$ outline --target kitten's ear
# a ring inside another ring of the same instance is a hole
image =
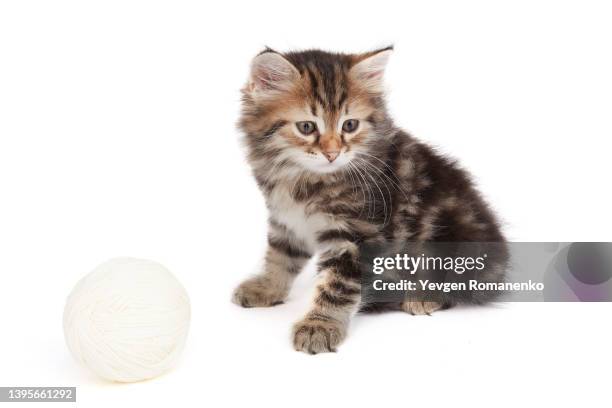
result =
[[[389,58],[393,50],[392,46],[360,55],[356,58],[356,62],[350,70],[350,73],[355,81],[359,82],[364,87],[370,91],[375,93],[379,93],[383,91],[383,75]]]
[[[295,67],[286,59],[280,54],[272,50],[268,49],[255,57],[252,62],[249,83],[247,89],[253,96],[257,97],[269,95],[288,90],[292,87],[295,82],[299,77],[299,73]]]

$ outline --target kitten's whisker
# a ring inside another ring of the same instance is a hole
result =
[[[267,176],[264,181],[270,181],[275,174],[276,174],[276,170],[278,170],[282,167],[287,163],[287,159],[281,159],[283,160],[274,161],[274,163],[272,167],[267,172]]]
[[[370,204],[368,208],[369,210],[368,214],[368,218],[372,218],[376,213],[376,202],[375,195],[371,188],[370,184],[366,177],[368,171],[364,168],[359,166],[359,161],[354,163],[355,168],[361,176],[368,191]]]
[[[364,189],[351,163],[348,163],[348,168],[350,172],[351,176],[357,184],[362,193],[363,200],[362,204],[362,208],[360,213],[360,217],[366,204],[366,200],[365,193]]]
[[[392,181],[386,174],[379,169],[374,166],[370,163],[366,162],[363,162],[363,165],[367,165],[369,169],[371,169],[388,181],[382,180],[381,180],[383,183],[389,194],[391,199],[393,199],[393,195],[391,193],[389,189],[389,184],[391,184],[391,187],[398,191],[402,193],[403,196],[407,199],[408,199],[408,197],[404,190],[399,186]]]
[[[390,220],[391,211],[392,207],[391,206],[392,204],[393,203],[389,202],[389,211],[387,211],[387,204],[384,193],[383,192],[375,178],[370,174],[366,172],[366,175],[371,179],[375,186],[381,194],[381,198],[383,202],[383,213],[384,211],[383,225],[387,225],[388,220]],[[389,190],[385,183],[383,183],[388,194],[391,199],[391,195]],[[364,172],[367,169],[363,168]]]
[[[377,171],[391,182],[397,190],[403,194],[406,199],[410,199],[407,194],[401,186],[401,181],[394,172],[392,168],[387,164],[378,158],[372,155],[365,153],[358,153],[363,154],[373,158],[379,161],[388,168],[393,176],[393,179],[388,175],[381,169],[380,169],[373,164],[357,156],[356,159],[361,159],[371,167]]]
[[[397,178],[397,177],[395,174],[393,169],[385,162],[379,158],[371,154],[364,152],[360,151],[362,152],[358,152],[357,155],[362,155],[367,156],[373,158],[381,163],[391,171],[393,175]]]
[[[375,204],[372,199],[373,195],[370,188],[368,183],[364,175],[359,168],[356,163],[351,163],[356,173],[361,179],[362,180],[364,189],[367,191],[368,195],[368,213],[367,217],[371,219],[372,209],[372,205]]]
[[[383,226],[388,224],[387,223],[387,218],[389,214],[390,217],[390,207],[388,213],[387,208],[387,204],[385,198],[385,196],[380,187],[373,176],[369,174],[367,174],[373,182],[375,186],[381,194],[381,198],[383,202],[383,216],[384,214],[383,221]]]
[[[372,164],[362,159],[358,158],[358,161],[360,161],[365,165],[372,169],[382,176],[386,178],[387,180],[393,184],[395,184],[392,179],[378,168]],[[390,205],[390,209],[392,210],[393,199],[393,195],[392,195],[388,185],[384,180],[379,180],[382,181],[384,186],[386,190],[389,195]],[[395,185],[404,195],[407,198],[406,194],[403,191],[399,186]]]
[[[350,183],[352,188],[352,198],[355,198],[356,194],[356,188],[352,179],[352,176],[350,172],[350,168],[348,166],[343,173],[343,175],[346,176],[348,175],[351,179]],[[347,178],[345,176],[344,179],[344,181],[348,182]]]
[[[352,166],[349,162],[348,165],[347,169],[349,172],[351,179],[359,184],[359,188],[362,194],[363,199],[361,209],[359,214],[358,217],[360,217],[363,213],[366,203],[365,191],[359,180],[359,179],[355,173],[355,171]],[[355,189],[358,187],[354,185]]]

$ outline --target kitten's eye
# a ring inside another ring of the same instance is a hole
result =
[[[316,125],[315,122],[309,121],[302,121],[300,122],[296,122],[296,126],[300,132],[304,135],[309,135],[313,133],[316,129]]]
[[[353,132],[358,128],[359,122],[357,119],[349,119],[345,121],[344,122],[342,128],[343,131],[348,133],[352,133]]]

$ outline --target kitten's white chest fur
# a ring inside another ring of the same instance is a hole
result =
[[[322,231],[328,229],[334,224],[331,216],[321,213],[311,213],[306,211],[306,204],[300,202],[296,202],[292,197],[288,189],[281,187],[276,187],[268,197],[268,206],[274,219],[284,225],[297,235],[298,238],[306,243],[311,251],[316,251],[317,247],[317,234]]]

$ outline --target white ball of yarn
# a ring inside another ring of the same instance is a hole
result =
[[[129,258],[116,258],[102,264],[78,282],[67,300],[64,313],[64,332],[68,347],[75,358],[98,375],[108,380],[120,382],[133,382],[156,377],[171,368],[181,354],[188,332],[190,320],[190,302],[185,289],[165,267],[152,261]]]

